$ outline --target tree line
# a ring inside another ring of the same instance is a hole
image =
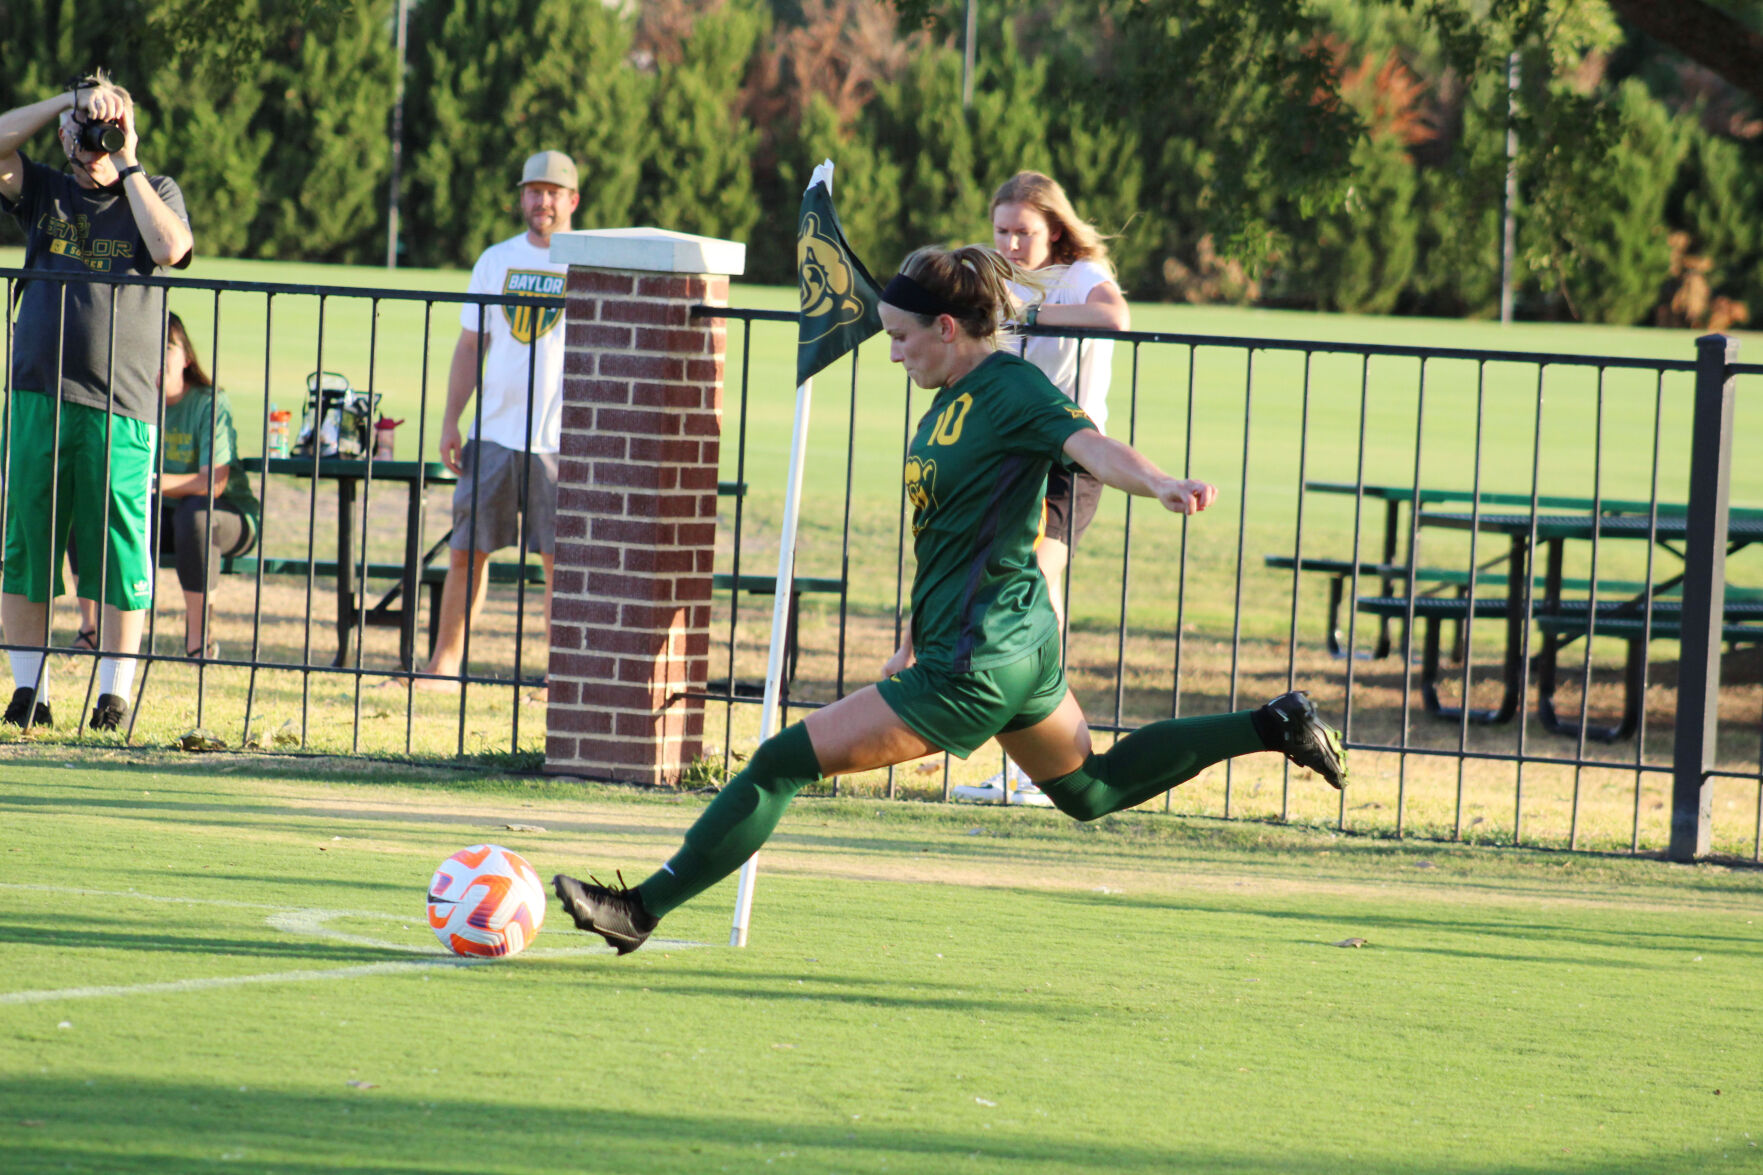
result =
[[[987,195],[1021,167],[1049,171],[1111,239],[1123,286],[1134,296],[1380,312],[1489,316],[1498,309],[1508,130],[1517,133],[1517,282],[1521,315],[1726,326],[1763,303],[1762,126],[1749,95],[1621,24],[1601,0],[1556,2],[1548,20],[1452,24],[1445,2],[1314,0],[1307,4],[1197,0],[984,0],[969,88],[958,29],[912,24],[882,0],[413,0],[409,9],[399,201],[401,265],[466,267],[486,244],[518,231],[515,179],[525,155],[552,146],[571,152],[583,174],[578,227],[648,224],[748,242],[752,280],[793,281],[795,207],[811,167],[825,156],[838,162],[837,203],[854,247],[879,270],[923,242],[988,240]],[[373,264],[384,260],[393,151],[388,127],[399,75],[393,0],[87,0],[0,0],[11,68],[0,79],[0,107],[43,98],[84,67],[103,63],[138,97],[146,163],[180,180],[204,254]],[[54,151],[47,134],[28,149]]]

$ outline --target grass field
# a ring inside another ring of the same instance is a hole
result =
[[[1763,1030],[1763,872],[1580,855],[1409,845],[1272,825],[1126,815],[1081,828],[1053,815],[825,799],[798,802],[763,855],[751,946],[726,948],[730,884],[673,915],[644,950],[624,960],[553,918],[526,956],[486,965],[451,965],[423,923],[422,890],[435,864],[459,846],[495,840],[538,867],[642,876],[672,847],[699,798],[371,764],[175,758],[140,750],[86,753],[73,768],[53,749],[0,748],[0,812],[10,833],[0,857],[0,1171],[37,1172],[881,1172],[1756,1172],[1763,1115],[1754,1044]]]

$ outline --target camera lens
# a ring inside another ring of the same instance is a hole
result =
[[[78,142],[83,149],[94,152],[111,153],[121,150],[127,140],[120,122],[97,120],[82,124],[79,129]]]

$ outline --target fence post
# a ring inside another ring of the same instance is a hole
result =
[[[684,767],[701,754],[704,715],[701,695],[707,679],[726,325],[720,319],[692,319],[694,304],[728,305],[728,277],[744,270],[745,245],[645,228],[572,232],[553,236],[551,260],[568,264],[565,319],[566,339],[547,722],[546,771],[607,780],[660,784],[677,782]]]
[[[1738,340],[1714,333],[1698,339],[1690,460],[1680,665],[1674,741],[1672,818],[1668,854],[1672,861],[1686,862],[1707,854],[1711,846],[1712,794],[1708,775],[1716,760],[1734,398],[1734,380],[1727,370],[1738,356]]]

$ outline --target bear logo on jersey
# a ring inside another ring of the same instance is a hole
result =
[[[935,489],[936,461],[910,457],[905,466],[905,483],[908,500],[914,509],[913,532],[916,537],[928,520],[928,515],[936,509]]]

